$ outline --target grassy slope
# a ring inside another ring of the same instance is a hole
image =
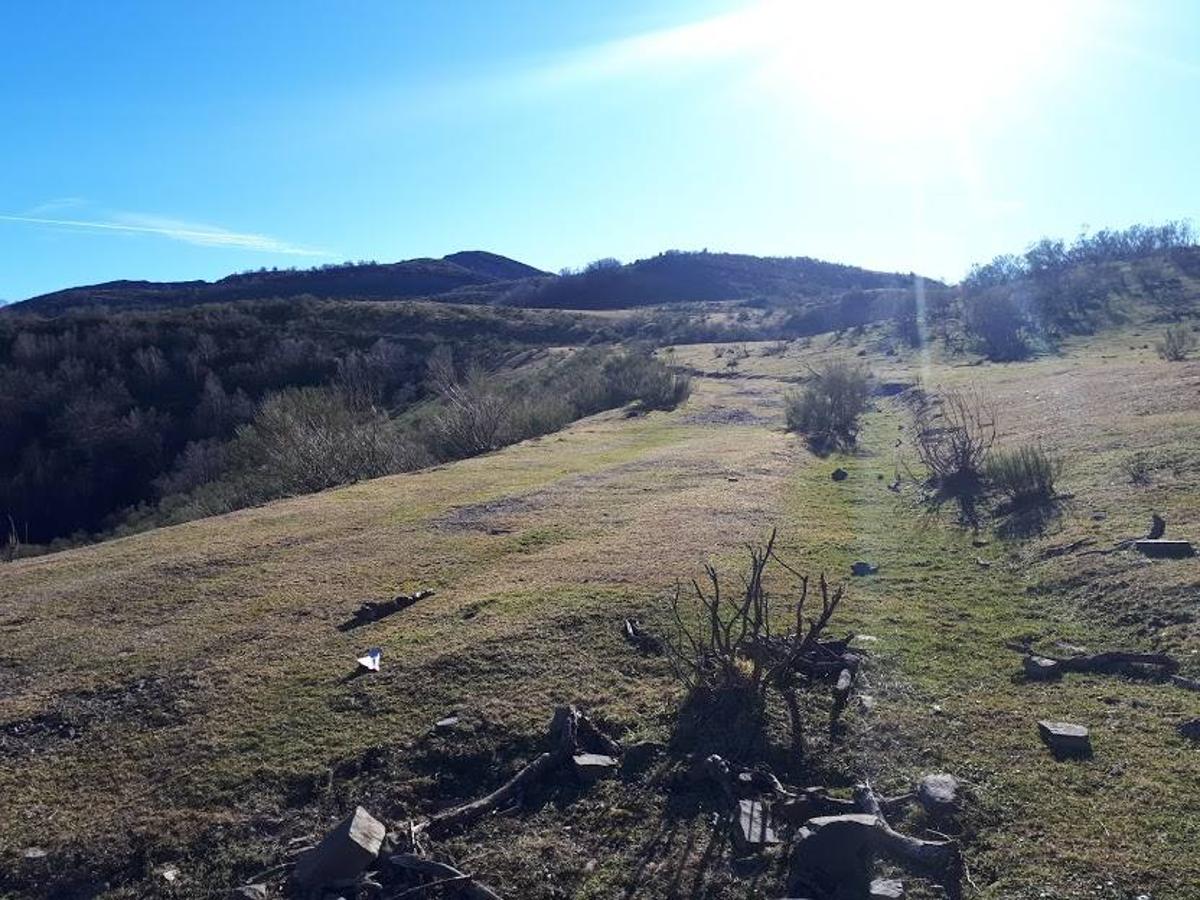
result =
[[[1089,535],[1105,543],[1143,530],[1151,509],[1165,513],[1174,534],[1199,537],[1200,462],[1184,453],[1143,487],[1128,484],[1121,465],[1139,446],[1200,447],[1200,366],[1163,364],[1126,333],[1069,348],[1065,356],[1016,366],[925,367],[927,383],[979,380],[1000,396],[1005,440],[1039,434],[1074,460],[1065,480],[1078,499],[1041,539],[972,546],[972,536],[918,507],[914,490],[887,492],[905,419],[899,404],[884,400],[870,418],[860,454],[817,461],[780,430],[780,381],[833,352],[822,337],[785,357],[751,355],[734,379],[704,379],[685,410],[633,419],[610,413],[498,454],[11,565],[0,582],[0,724],[53,713],[82,727],[74,740],[58,732],[8,739],[0,759],[0,864],[29,876],[11,889],[29,890],[39,864],[17,862],[20,847],[45,846],[62,876],[79,857],[80,878],[147,879],[110,895],[139,897],[163,886],[153,866],[177,862],[184,876],[174,895],[198,895],[273,862],[279,842],[311,833],[359,799],[387,818],[412,816],[493,785],[532,753],[554,702],[580,701],[625,738],[668,736],[675,692],[664,662],[631,654],[616,626],[630,612],[654,621],[673,579],[693,575],[708,552],[730,561],[742,543],[778,523],[793,559],[840,573],[857,557],[881,564],[880,575],[852,583],[845,624],[879,637],[870,676],[875,712],[852,711],[845,745],[815,778],[844,783],[867,774],[889,790],[928,770],[956,771],[971,787],[969,862],[984,897],[1185,897],[1199,880],[1196,751],[1174,733],[1175,721],[1200,714],[1200,696],[1162,686],[1080,675],[1048,687],[1014,681],[1020,658],[1002,645],[1020,636],[1096,647],[1166,645],[1198,669],[1194,598],[1200,577],[1196,561],[1141,563],[1127,555],[1039,559],[1043,549]],[[602,784],[584,796],[555,795],[526,815],[484,823],[450,846],[456,857],[514,896],[747,896],[777,892],[777,869],[738,880],[699,800],[669,800],[654,777]],[[1092,725],[1097,754],[1089,763],[1056,763],[1038,743],[1034,723],[1040,717],[1073,718]],[[369,628],[344,634],[334,628],[364,599],[415,587],[436,587],[437,596]],[[384,648],[383,674],[346,682],[356,652],[373,643]],[[431,722],[460,708],[467,726],[453,739],[429,736]],[[920,360],[870,359],[885,377],[913,377]],[[725,371],[708,346],[676,351],[695,367]],[[841,485],[827,477],[837,463],[852,473]]]

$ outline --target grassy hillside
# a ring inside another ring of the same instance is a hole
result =
[[[1025,683],[1009,641],[1171,651],[1200,677],[1197,560],[1146,560],[1130,552],[1083,555],[1144,531],[1153,510],[1166,517],[1170,534],[1200,542],[1200,362],[1164,363],[1152,350],[1162,326],[1150,324],[1065,340],[1062,355],[1000,366],[896,348],[877,330],[794,343],[733,345],[734,367],[710,345],[678,346],[671,356],[701,375],[682,409],[630,418],[613,411],[493,454],[5,566],[0,588],[0,896],[206,897],[280,861],[287,841],[312,837],[359,802],[394,823],[488,791],[534,755],[554,703],[578,702],[625,742],[671,739],[681,692],[664,659],[637,654],[619,635],[626,615],[661,629],[670,588],[712,558],[731,576],[742,544],[778,526],[790,562],[849,582],[839,628],[872,636],[863,700],[852,703],[838,744],[814,727],[804,783],[847,787],[865,776],[891,794],[927,771],[953,771],[968,788],[960,826],[975,896],[997,898],[1191,897],[1200,878],[1197,751],[1174,727],[1200,714],[1200,696],[1166,684],[1075,674],[1056,684]],[[737,860],[708,795],[678,777],[680,761],[670,752],[655,764],[585,790],[533,794],[515,813],[484,821],[444,849],[508,897],[781,897],[782,862],[751,868]],[[1039,438],[1069,460],[1062,482],[1073,496],[1037,535],[1006,537],[994,519],[978,534],[929,509],[913,480],[887,490],[910,451],[911,418],[905,395],[875,400],[856,452],[820,459],[782,429],[782,397],[792,383],[837,355],[868,364],[880,379],[938,388],[975,382],[997,400],[1001,444]],[[1092,727],[1094,758],[1057,762],[1038,741],[1036,720],[1066,718]],[[363,600],[420,588],[438,591],[406,611],[353,632],[336,629]],[[383,672],[351,680],[356,652],[382,646]],[[880,565],[876,576],[851,580],[848,564],[861,559]],[[459,710],[460,729],[437,735],[432,723]],[[181,872],[173,885],[157,872],[169,863]],[[919,815],[899,824],[915,834],[925,825]]]

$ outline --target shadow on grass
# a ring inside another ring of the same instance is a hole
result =
[[[1064,500],[1056,497],[1041,497],[1017,502],[1009,502],[1002,504],[995,509],[995,513],[999,520],[995,530],[997,535],[1003,539],[1025,539],[1039,536],[1045,533],[1048,528],[1061,517],[1064,507]]]

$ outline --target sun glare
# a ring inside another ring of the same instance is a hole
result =
[[[929,0],[909,2],[859,2],[819,3],[769,0],[741,11],[729,40],[756,45],[761,55],[757,76],[766,90],[807,100],[832,114],[872,129],[888,127],[889,139],[907,133],[960,128],[992,113],[998,104],[1034,90],[1069,50],[1069,38],[1078,7],[1068,2],[1042,3],[1022,1],[999,3]]]

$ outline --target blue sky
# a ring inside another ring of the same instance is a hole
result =
[[[1200,4],[1099,0],[987,3],[617,0],[595,3],[516,0],[144,3],[8,3],[0,43],[0,298],[13,300],[66,286],[121,278],[206,279],[247,268],[441,255],[461,249],[489,249],[553,270],[607,255],[629,260],[673,248],[802,255],[957,279],[971,262],[1021,247],[1040,235],[1197,216],[1200,200]]]

